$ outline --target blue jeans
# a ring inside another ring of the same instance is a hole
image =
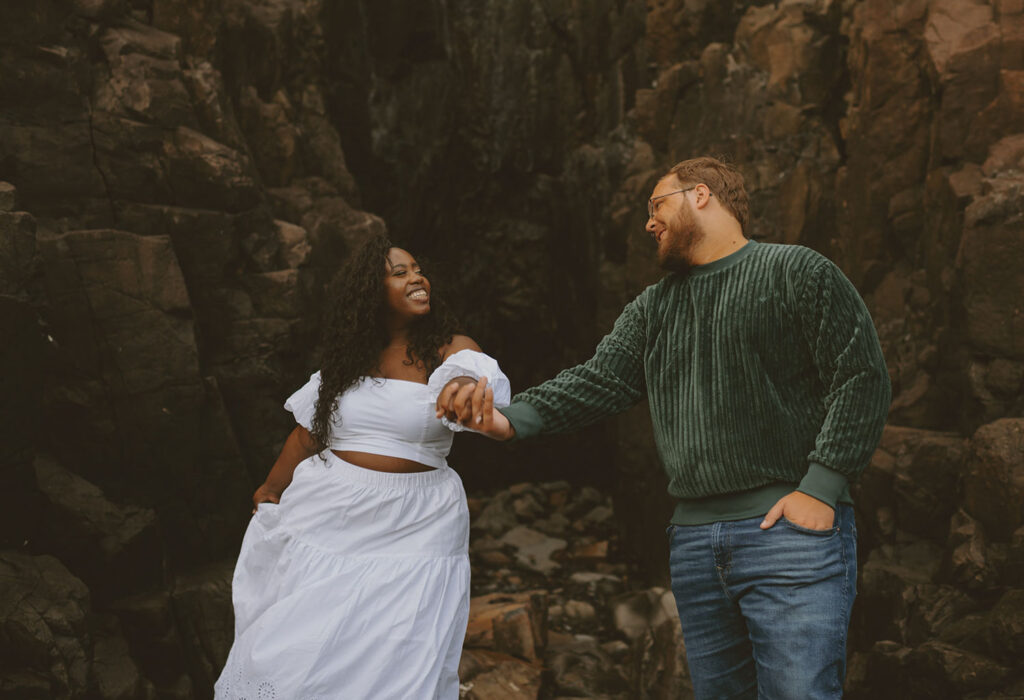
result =
[[[841,698],[845,674],[847,633],[856,584],[856,531],[852,506],[838,505],[832,530],[810,531],[781,518],[770,530],[759,529],[763,517],[693,526],[669,527],[672,587],[681,621],[686,654],[696,698],[722,700],[735,698],[763,700]]]

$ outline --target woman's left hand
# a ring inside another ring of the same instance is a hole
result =
[[[281,494],[273,489],[264,482],[254,493],[252,499],[254,504],[253,513],[257,511],[259,504],[266,502],[277,504],[279,503]]]

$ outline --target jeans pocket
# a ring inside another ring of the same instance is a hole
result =
[[[804,527],[794,523],[783,516],[779,518],[779,523],[796,532],[823,538],[830,537],[838,533],[839,529],[838,525],[836,524],[829,528],[824,530],[816,530]]]

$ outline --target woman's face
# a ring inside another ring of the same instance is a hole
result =
[[[427,314],[430,310],[430,283],[422,273],[418,264],[408,252],[399,248],[391,248],[388,253],[385,269],[384,282],[388,306],[394,316],[410,319]]]

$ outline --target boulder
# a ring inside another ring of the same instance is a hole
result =
[[[110,72],[109,79],[98,83],[93,102],[94,110],[122,116],[130,119],[152,123],[171,130],[178,125],[198,128],[190,94],[184,82],[181,67],[181,39],[177,36],[157,29],[147,24],[127,19],[105,27],[97,38]]]
[[[635,640],[647,632],[656,628],[666,621],[678,620],[677,608],[671,591],[660,587],[656,587],[644,591],[624,594],[610,601],[613,620],[616,628],[630,640]]]
[[[96,634],[91,668],[97,696],[101,700],[156,700],[158,696],[155,687],[143,677],[130,652],[129,646],[122,635],[116,618],[111,616],[103,616]]]
[[[609,599],[622,593],[626,584],[622,577],[607,573],[587,571],[580,571],[572,574],[569,578],[570,586],[579,586],[591,597],[597,597],[602,600]]]
[[[240,94],[240,123],[248,142],[253,143],[253,157],[263,180],[270,187],[280,187],[289,183],[301,167],[298,143],[301,138],[300,130],[295,123],[296,114],[285,90],[278,90],[267,103],[262,101],[255,87],[250,86]]]
[[[608,556],[609,543],[607,540],[595,541],[588,541],[589,538],[585,538],[573,545],[568,554],[572,561],[584,564],[596,564],[607,561]]]
[[[939,132],[944,157],[978,156],[977,140],[970,137],[969,131],[982,127],[984,120],[978,118],[997,96],[997,80],[980,81],[976,78],[982,75],[998,77],[999,67],[1000,26],[994,19],[991,6],[971,0],[944,0],[929,5],[924,37],[925,43],[943,89],[943,98],[938,112]]]
[[[386,224],[379,216],[363,211],[355,209],[342,197],[318,197],[297,223],[307,231],[317,265],[329,267],[324,276],[328,278],[336,272],[336,264],[356,250],[368,239],[377,235],[385,235],[388,231]]]
[[[471,523],[471,529],[493,537],[501,536],[517,525],[517,519],[511,506],[512,496],[507,492],[500,492],[491,498],[487,499],[486,503]]]
[[[955,434],[886,425],[878,448],[865,472],[857,489],[856,503],[861,510],[871,514],[870,522],[865,524],[869,532],[888,540],[895,528],[937,541],[945,540],[950,518],[957,507],[959,478],[967,455],[967,442]]]
[[[907,687],[912,687],[911,696],[921,698],[931,698],[947,696],[965,697],[968,693],[998,689],[1010,674],[1008,669],[983,655],[961,649],[936,640],[931,640],[910,651],[906,658],[905,682]]]
[[[545,591],[509,594],[495,594],[473,597],[470,602],[470,613],[464,647],[488,649],[531,661],[536,660],[546,644],[546,618],[548,606]]]
[[[186,652],[180,636],[170,595],[165,589],[139,594],[115,601],[108,607],[118,619],[131,654],[145,678],[152,682],[162,695],[176,698],[194,697],[186,659]]]
[[[918,645],[930,639],[942,636],[946,630],[969,614],[978,610],[980,605],[969,596],[957,588],[949,585],[929,584],[919,584],[906,587],[902,592],[895,613],[895,618],[900,622],[902,642],[911,647]]]
[[[515,498],[512,502],[512,508],[520,522],[530,522],[536,520],[545,514],[545,509],[534,493],[525,493]]]
[[[559,563],[551,558],[553,554],[564,551],[567,545],[566,540],[547,536],[542,533],[522,525],[517,525],[502,536],[500,541],[515,548],[516,561],[522,566],[542,574],[549,574],[559,567]]]
[[[160,154],[161,165],[166,171],[168,184],[173,188],[175,204],[189,207],[224,210],[230,212],[240,212],[252,209],[260,203],[262,198],[257,175],[250,159],[235,149],[186,126],[178,126],[174,129],[172,137],[162,142]]]
[[[465,650],[459,667],[460,687],[460,698],[467,700],[536,700],[540,694],[542,669],[537,665],[500,653],[477,650]]]
[[[942,629],[936,638],[940,641],[970,651],[985,655],[990,654],[989,639],[990,611],[965,614],[961,619],[950,620]]]
[[[1024,357],[1024,342],[1020,338],[1024,324],[1015,301],[1024,295],[1024,282],[1017,273],[1024,263],[1024,224],[1019,213],[1024,205],[1024,175],[1019,166],[1019,135],[1010,144],[1006,140],[993,144],[986,162],[987,170],[982,192],[973,197],[964,211],[963,232],[956,261],[963,292],[962,299],[966,338],[975,354],[1021,361]]]
[[[306,231],[300,227],[284,221],[274,220],[278,230],[279,252],[279,264],[288,269],[296,269],[305,264],[310,259],[311,249]]]
[[[674,619],[667,619],[648,629],[632,641],[630,654],[632,661],[629,671],[632,697],[641,697],[663,700],[694,697],[693,688],[685,658],[685,646],[678,617]]]
[[[0,553],[0,659],[0,686],[13,697],[67,700],[86,696],[90,682],[90,665],[94,649],[94,640],[89,623],[91,608],[88,588],[52,556],[31,556],[9,551]]]
[[[876,696],[879,688],[885,688],[888,693],[895,695],[903,691],[906,661],[911,649],[891,640],[881,640],[873,643],[869,651],[862,653],[855,653],[848,664],[848,672],[844,695],[852,700],[864,700]]]
[[[550,517],[535,520],[530,523],[531,527],[547,535],[554,537],[565,537],[570,526],[570,521],[561,512],[555,512]]]
[[[1018,134],[991,143],[982,169],[982,188],[974,194],[964,214],[964,234],[955,260],[963,292],[963,313],[968,341],[974,354],[984,357],[982,377],[972,378],[972,391],[983,407],[983,419],[989,420],[1017,412],[1020,406],[1021,366],[1024,356],[1020,338],[1022,319],[1015,302],[1024,292],[1018,271],[1024,262],[1024,248],[1020,212],[1024,202],[1024,177],[1020,164],[1024,150],[1024,137]]]
[[[583,635],[551,634],[545,657],[545,666],[553,675],[553,692],[556,696],[581,697],[609,696],[629,691],[628,680],[613,658],[594,637]]]
[[[1015,530],[1024,523],[1024,460],[1020,459],[1024,451],[1024,418],[1005,418],[983,426],[977,430],[971,439],[971,453],[963,475],[964,508],[969,514],[984,525],[986,534],[994,541],[1008,541]]]
[[[1024,657],[1024,589],[1014,588],[1003,594],[991,611],[988,632],[988,646],[991,656],[1002,661],[1011,667],[1020,663],[1020,659]]]
[[[38,216],[53,213],[66,213],[69,208],[77,212],[89,209],[93,203],[102,201],[107,195],[106,185],[93,160],[95,131],[91,120],[82,107],[81,95],[67,83],[72,81],[70,74],[79,63],[67,54],[65,60],[58,58],[55,65],[45,60],[31,60],[20,63],[18,77],[27,82],[13,91],[37,95],[51,87],[66,106],[48,105],[42,107],[49,119],[65,120],[58,124],[31,118],[26,122],[12,124],[6,119],[0,119],[6,137],[0,145],[0,162],[4,163],[0,177],[13,179],[18,189],[18,205]],[[36,98],[22,103],[40,109]]]
[[[900,635],[895,613],[904,592],[908,587],[934,583],[940,571],[943,559],[943,549],[927,541],[913,539],[892,545],[883,544],[872,549],[859,572],[857,605],[854,610],[851,628],[856,629],[869,640],[894,639]]]
[[[45,457],[37,456],[34,466],[38,487],[44,498],[41,530],[32,544],[34,549],[55,555],[89,586],[95,600],[101,602],[142,589],[159,585],[162,581],[164,565],[156,515],[153,510],[116,504],[107,499],[99,488]]]
[[[979,523],[962,510],[956,513],[951,521],[947,547],[948,557],[947,562],[948,576],[955,583],[971,591],[977,592],[992,588],[999,581],[999,572],[993,561],[983,529]]]
[[[231,593],[231,584],[235,561],[224,561],[178,577],[171,592],[171,604],[189,676],[196,694],[205,697],[212,696],[213,686],[225,664],[234,636],[234,620]]]
[[[564,615],[571,621],[581,622],[585,623],[595,620],[597,613],[593,605],[585,601],[569,600],[562,607]]]

